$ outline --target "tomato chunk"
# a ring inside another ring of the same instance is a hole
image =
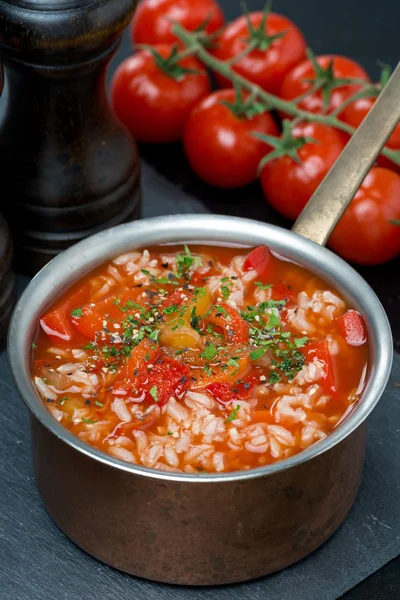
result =
[[[228,403],[237,398],[237,396],[233,393],[232,388],[228,383],[216,382],[208,385],[206,389],[208,390],[218,403],[224,405]]]
[[[268,275],[272,271],[273,263],[273,256],[269,249],[265,246],[259,246],[250,252],[246,258],[244,262],[243,268],[245,271],[255,269],[259,276],[264,276]]]
[[[290,301],[294,298],[292,293],[291,292],[289,287],[283,282],[279,282],[275,284],[274,284],[272,288],[271,298],[276,301],[285,300],[289,302]]]
[[[160,307],[161,311],[173,305],[180,306],[182,305],[185,296],[186,295],[179,291],[175,291],[164,300]]]
[[[52,339],[57,342],[64,341],[71,341],[74,336],[75,331],[72,325],[72,318],[71,311],[75,308],[88,301],[90,289],[87,284],[79,289],[68,298],[68,300],[59,304],[52,310],[41,317],[40,324],[44,332]]]
[[[90,339],[94,339],[97,332],[103,329],[103,321],[106,320],[112,323],[120,323],[125,320],[129,309],[130,312],[135,311],[134,307],[129,307],[129,302],[138,303],[139,297],[143,291],[140,287],[117,295],[113,295],[97,302],[83,305],[75,304],[74,308],[78,307],[81,308],[81,316],[72,316],[72,323],[79,332]]]
[[[206,388],[208,390],[218,403],[224,405],[234,400],[239,400],[247,398],[250,394],[253,388],[259,381],[260,371],[254,367],[245,378],[238,383],[231,384],[224,382],[214,382],[208,385]]]
[[[131,388],[133,383],[139,375],[142,370],[147,370],[147,363],[152,364],[159,357],[159,349],[147,339],[143,339],[136,347],[132,349],[130,356],[124,366],[120,371],[114,384],[114,388],[121,388],[121,383],[127,383],[123,387],[127,388],[127,387]]]
[[[249,328],[248,324],[240,315],[236,309],[225,303],[220,303],[207,318],[207,320],[217,327],[221,329],[225,338],[228,343],[241,344],[248,341],[249,337]]]
[[[334,356],[330,353],[328,339],[320,342],[312,343],[305,348],[306,360],[311,361],[315,358],[324,364],[324,369],[326,375],[322,382],[322,385],[327,393],[331,395],[336,395],[338,391],[338,381],[336,360]]]
[[[354,310],[350,310],[336,320],[341,334],[349,345],[354,346],[359,346],[367,342],[367,337],[364,323],[360,314]]]
[[[181,398],[190,385],[190,371],[188,366],[178,361],[162,355],[158,347],[145,338],[137,347],[132,350],[131,355],[124,367],[120,372],[113,386],[113,394],[120,395],[132,394],[137,398],[141,397],[142,401],[148,403],[155,403],[160,406],[166,404],[171,396]]]

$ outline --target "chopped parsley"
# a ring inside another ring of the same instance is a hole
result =
[[[255,361],[263,357],[267,351],[265,348],[261,348],[256,350],[255,350],[250,353],[250,359],[254,361]]]
[[[168,436],[172,436],[174,434],[170,431],[168,431],[167,434]]]
[[[95,405],[101,408],[105,407],[104,406],[102,403],[96,400],[94,403],[95,403]]]
[[[237,414],[240,409],[240,405],[237,405],[235,409],[230,413],[226,420],[227,422],[231,422],[236,419]]]
[[[76,308],[71,311],[71,315],[78,318],[82,317],[83,311],[82,313],[82,308]]]
[[[196,309],[195,305],[192,309],[191,313],[191,317],[190,324],[193,329],[197,331],[199,330],[199,326],[201,321],[201,317],[200,316],[196,314]]]
[[[155,401],[155,402],[159,402],[158,393],[158,389],[156,385],[154,385],[149,391],[150,395],[152,396]]]
[[[171,284],[177,286],[179,285],[179,281],[174,281],[167,277],[168,278],[162,277],[164,278],[153,279],[154,283],[159,284]]]
[[[207,365],[205,365],[203,369],[204,373],[208,376],[211,376],[213,372],[211,367],[208,363]]]
[[[185,252],[177,255],[177,265],[179,273],[182,276],[186,275],[189,271],[192,266],[194,266],[197,268],[202,266],[203,264],[200,257],[193,257],[190,252],[188,247],[185,243],[184,248]]]
[[[213,343],[209,342],[206,346],[204,350],[200,355],[203,358],[208,361],[211,360],[217,356],[218,352],[217,348],[215,347]]]
[[[69,397],[65,396],[61,398],[58,402],[58,403],[61,407],[68,399],[68,398]]]
[[[268,382],[271,384],[274,384],[280,382],[281,380],[281,376],[277,373],[274,371],[273,371],[269,374],[268,378]]]
[[[265,285],[260,282],[255,282],[255,285],[261,289],[262,290],[266,290],[271,288],[272,286],[272,284],[267,284]]]
[[[179,311],[179,306],[175,304],[172,305],[167,307],[163,309],[163,313],[167,315],[170,315],[178,311]]]
[[[222,295],[225,300],[229,298],[230,292],[229,287],[225,285],[221,287],[221,291]]]
[[[304,338],[300,338],[294,339],[294,344],[296,348],[300,348],[304,346],[307,343],[308,339],[307,337],[302,337]]]
[[[32,342],[31,348],[34,349],[36,348],[36,346],[35,342]]]
[[[230,358],[227,362],[226,364],[229,366],[232,366],[236,368],[239,368],[239,363],[237,359],[235,358]]]
[[[85,423],[86,424],[93,424],[97,423],[97,420],[85,419],[87,418],[82,417],[81,421]]]

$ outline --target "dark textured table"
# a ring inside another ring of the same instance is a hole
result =
[[[387,391],[370,419],[369,438],[364,476],[354,509],[342,527],[323,547],[293,567],[270,577],[240,585],[200,589],[161,585],[132,578],[104,566],[75,547],[52,523],[41,505],[32,477],[26,413],[11,380],[5,354],[1,354],[0,362],[0,600],[148,600],[194,600],[198,598],[246,600],[335,600],[341,596],[345,600],[396,600],[400,598],[400,559],[396,559],[400,545],[400,448],[398,443],[400,428],[399,402],[400,398],[400,356],[396,354],[394,367]],[[294,19],[305,33],[310,44],[316,52],[335,52],[345,54],[359,60],[373,76],[377,76],[376,58],[393,65],[399,58],[397,27],[400,17],[399,0],[351,0],[347,2],[326,4],[316,0],[304,2],[281,0],[274,8]],[[265,204],[257,185],[236,192],[222,193],[203,184],[191,173],[184,160],[180,147],[141,147],[144,160],[144,216],[188,212],[214,212],[246,216],[286,226],[290,226]],[[399,284],[400,260],[381,268],[363,269],[362,273],[377,292],[389,314],[395,337],[395,347],[400,350]],[[238,14],[238,0],[221,0],[228,18]],[[129,42],[125,39],[114,64],[129,53]],[[260,8],[265,0],[248,0],[249,8]],[[0,113],[6,99],[6,95],[0,102]]]

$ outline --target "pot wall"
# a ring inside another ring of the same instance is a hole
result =
[[[265,575],[290,565],[307,555],[327,539],[342,522],[353,504],[360,482],[366,442],[366,422],[362,423],[354,432],[338,444],[312,459],[288,469],[255,479],[236,481],[188,482],[164,481],[116,469],[96,461],[71,447],[44,427],[33,415],[31,423],[34,469],[39,490],[47,509],[58,526],[81,548],[110,565],[134,575],[162,582],[195,585],[206,585],[239,582]]]

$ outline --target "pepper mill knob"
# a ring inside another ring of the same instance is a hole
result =
[[[0,45],[9,91],[7,107],[0,129],[0,163],[2,167],[3,189],[1,207],[12,228],[18,264],[23,273],[33,274],[55,255],[77,241],[100,230],[139,217],[140,208],[139,161],[135,145],[123,127],[115,118],[107,101],[105,77],[107,64],[119,45],[121,33],[133,16],[137,0],[0,0]]]

